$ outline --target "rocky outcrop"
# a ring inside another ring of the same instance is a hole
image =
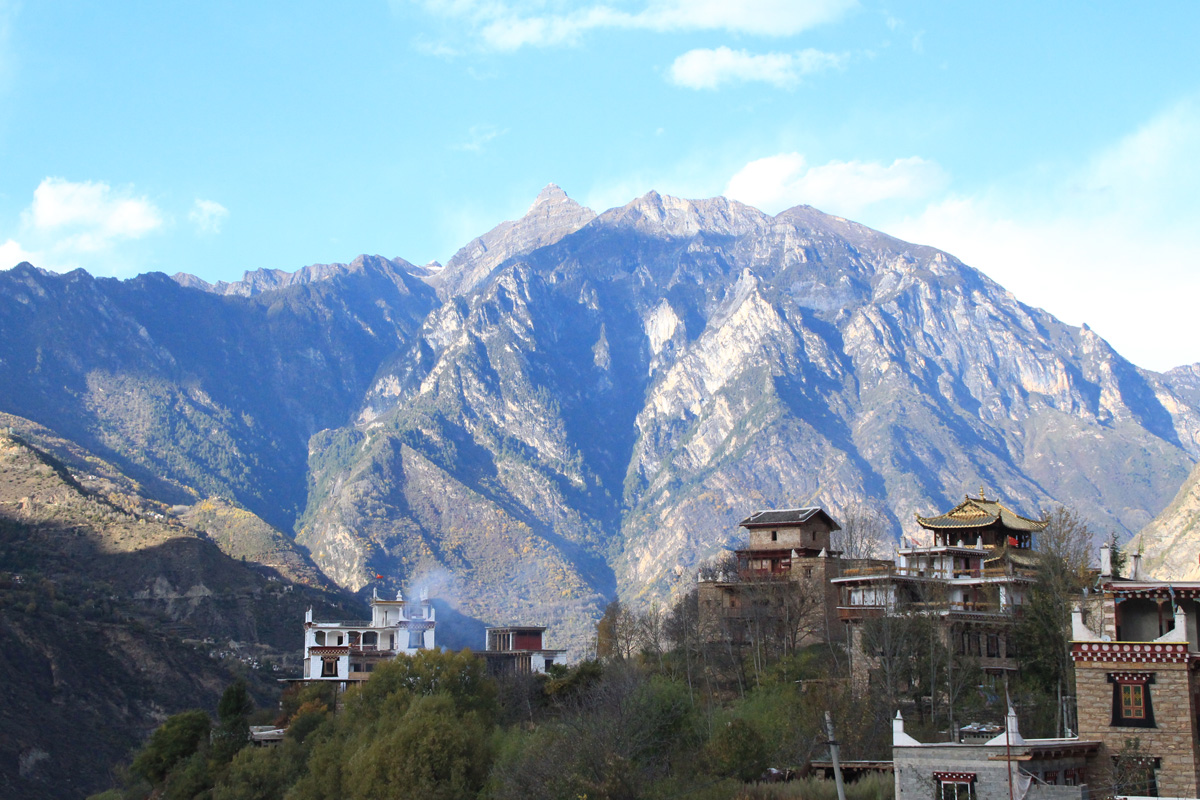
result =
[[[225,296],[249,297],[276,290],[333,279],[338,277],[371,271],[386,275],[391,274],[400,282],[398,277],[400,273],[418,277],[428,277],[436,271],[426,267],[418,267],[402,259],[387,259],[379,255],[372,256],[362,255],[349,264],[314,264],[292,272],[276,269],[261,269],[245,272],[242,280],[233,283],[222,281],[211,284],[195,276],[185,273],[177,273],[171,278],[182,286]]]
[[[515,221],[505,221],[460,249],[447,263],[444,268],[430,276],[430,283],[438,288],[442,297],[455,297],[467,293],[487,277],[495,268],[508,259],[554,243],[579,229],[596,217],[594,212],[570,199],[562,189],[554,184],[549,184],[541,192],[523,217]]]
[[[1193,581],[1200,580],[1200,464],[1189,475],[1170,504],[1135,536],[1126,549],[1130,553],[1142,553],[1142,573],[1157,579]]]
[[[1073,506],[1099,531],[1138,531],[1166,506],[1200,454],[1200,372],[1188,367],[1159,375],[1131,365],[1090,329],[1065,325],[944,252],[908,243],[803,205],[773,216],[728,199],[687,200],[651,193],[597,216],[550,185],[521,219],[503,223],[465,247],[443,268],[426,270],[376,257],[294,273],[253,273],[238,284],[198,291],[157,275],[120,283],[20,268],[0,276],[0,342],[0,406],[18,409],[96,447],[190,506],[201,496],[226,495],[279,529],[291,528],[322,570],[340,585],[361,591],[435,582],[459,611],[488,622],[554,623],[551,639],[584,653],[594,615],[614,593],[634,602],[665,597],[687,582],[694,566],[732,542],[738,521],[754,508],[820,503],[833,509],[865,499],[888,510],[894,533],[914,534],[913,512],[929,513],[982,486],[1031,516],[1062,502]]]
[[[353,425],[312,443],[318,474],[301,534],[319,563],[353,585],[378,568],[414,576],[440,568],[473,576],[458,596],[467,607],[492,613],[492,599],[512,593],[507,577],[453,564],[435,548],[449,530],[428,515],[420,527],[428,550],[401,565],[387,552],[413,518],[410,505],[435,487],[455,496],[465,486],[489,508],[491,530],[521,529],[558,555],[521,579],[535,596],[561,588],[579,601],[615,590],[629,600],[664,596],[688,580],[694,565],[737,537],[737,521],[751,508],[819,502],[834,508],[867,497],[889,510],[895,532],[916,533],[912,519],[983,485],[1031,515],[1062,502],[1078,507],[1099,530],[1137,530],[1163,506],[1200,451],[1195,405],[1169,378],[1136,369],[1089,329],[1064,325],[943,252],[909,244],[804,206],[773,217],[726,199],[690,201],[650,194],[599,216],[556,243],[498,261],[429,317],[410,345],[380,370]],[[415,493],[378,462],[376,447],[385,440],[406,465],[419,454],[442,475]],[[346,522],[352,488],[379,485],[395,487],[374,522]]]
[[[6,713],[0,717],[0,795],[40,799],[84,796],[108,788],[114,768],[169,715],[196,707],[214,710],[224,688],[243,677],[261,705],[272,708],[277,698],[277,680],[299,670],[302,621],[306,607],[330,618],[355,617],[364,612],[343,596],[288,583],[261,566],[227,557],[201,533],[178,523],[165,505],[138,494],[139,484],[102,459],[28,421],[3,414],[0,421],[0,664],[9,676]]]
[[[185,505],[214,494],[233,498],[278,528],[290,529],[304,501],[308,438],[323,428],[342,425],[357,408],[380,363],[413,333],[437,301],[433,291],[421,280],[382,258],[362,257],[349,267],[336,267],[275,290],[221,295],[187,288],[163,275],[152,273],[126,281],[93,278],[81,270],[62,276],[23,265],[0,275],[0,409],[31,419],[111,460],[163,500]]]

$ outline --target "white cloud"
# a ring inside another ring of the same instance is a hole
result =
[[[1133,363],[1158,371],[1200,360],[1200,341],[1196,336],[1195,298],[1200,296],[1200,200],[1195,188],[1200,182],[1200,97],[1177,103],[1110,145],[1080,157],[1074,166],[1033,165],[1026,173],[1001,177],[972,190],[961,186],[948,194],[949,176],[934,162],[915,156],[890,163],[851,161],[809,165],[800,153],[783,153],[744,164],[728,182],[724,194],[773,213],[801,203],[854,219],[901,238],[948,251],[1010,289],[1023,302],[1044,308],[1069,324],[1087,323]]]
[[[57,237],[59,247],[85,252],[92,252],[109,248],[115,241],[141,238],[163,226],[163,218],[158,208],[147,199],[133,196],[127,191],[115,192],[103,182],[72,182],[61,178],[47,177],[35,190],[32,206],[23,214],[23,221],[36,232]]]
[[[889,165],[858,161],[833,161],[823,165],[809,166],[801,154],[793,152],[766,157],[748,163],[731,178],[725,190],[727,196],[773,213],[795,205],[806,204],[830,213],[853,217],[869,207],[886,201],[924,199],[941,190],[947,182],[947,176],[936,163],[917,157],[897,159]]]
[[[0,245],[0,270],[6,270],[22,262],[29,262],[41,267],[40,256],[36,253],[25,250],[18,242],[10,238]]]
[[[508,132],[507,129],[498,129],[492,125],[476,125],[471,127],[468,133],[468,137],[465,141],[451,145],[451,149],[477,153],[481,153],[485,145]]]
[[[103,182],[75,182],[48,176],[34,189],[32,203],[20,214],[17,229],[0,246],[0,268],[7,268],[25,260],[41,268],[63,272],[83,266],[94,274],[121,275],[131,274],[141,266],[133,254],[137,252],[141,240],[164,229],[167,223],[164,213],[150,200],[135,193],[132,188],[115,189]]]
[[[713,49],[694,49],[676,58],[670,69],[670,79],[674,84],[695,89],[715,89],[725,83],[758,81],[789,89],[798,84],[803,76],[833,68],[841,68],[846,61],[846,56],[828,53],[809,48],[795,53],[752,54],[744,50],[735,50],[723,46]]]
[[[189,221],[193,223],[198,232],[202,234],[219,234],[222,224],[229,215],[228,210],[218,202],[196,198],[188,217]]]
[[[1089,158],[1076,170],[1064,172],[1047,183],[1042,179],[942,198],[905,216],[878,225],[894,235],[949,251],[1009,288],[1023,302],[1042,307],[1073,325],[1086,322],[1118,350],[1137,365],[1159,370],[1200,360],[1200,344],[1196,337],[1195,298],[1200,294],[1200,230],[1193,222],[1200,214],[1195,188],[1200,176],[1200,165],[1193,155],[1200,150],[1200,106],[1187,100],[1155,117],[1137,130]]]
[[[793,35],[839,18],[858,3],[854,0],[743,0],[735,3],[728,0],[652,0],[639,10],[631,12],[601,4],[577,10],[546,11],[546,2],[498,2],[494,0],[427,0],[423,5],[431,13],[467,22],[479,33],[485,44],[496,50],[509,51],[526,46],[575,45],[587,31],[602,29],[632,29],[662,32],[696,30],[715,30],[777,37]]]

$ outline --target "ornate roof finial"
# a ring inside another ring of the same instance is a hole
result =
[[[981,482],[979,493],[979,500],[985,500],[985,486]]]

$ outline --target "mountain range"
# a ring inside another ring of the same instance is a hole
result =
[[[253,554],[280,565],[273,569],[221,550],[224,543],[178,520],[170,507],[142,494],[142,487],[109,462],[25,419],[0,413],[0,660],[7,675],[0,712],[0,796],[32,799],[81,797],[107,787],[113,771],[167,716],[194,707],[213,709],[226,686],[243,677],[259,703],[270,709],[277,704],[279,677],[297,673],[301,656],[294,642],[306,607],[333,618],[360,616],[359,603],[333,590],[294,546],[264,546],[263,537],[247,536]],[[230,507],[206,509],[203,520],[215,529],[253,529],[267,524],[248,522],[249,512]]]
[[[664,601],[694,578],[694,567],[739,541],[738,521],[756,509],[818,503],[833,510],[864,500],[885,511],[895,535],[917,533],[912,514],[944,511],[966,492],[993,494],[1030,517],[1061,503],[1075,507],[1099,534],[1133,535],[1169,504],[1200,455],[1200,365],[1158,373],[1133,366],[1087,326],[1068,326],[949,255],[801,205],[773,216],[728,199],[686,200],[651,193],[597,215],[551,184],[520,220],[505,222],[469,243],[442,267],[374,256],[287,273],[259,269],[238,282],[209,284],[191,275],[146,274],[126,281],[47,272],[23,263],[0,276],[0,410],[34,421],[117,466],[151,496],[194,520],[230,508],[255,516],[255,544],[240,545],[240,526],[223,527],[229,546],[287,563],[313,583],[324,579],[353,592],[428,589],[457,612],[483,624],[547,624],[552,644],[585,653],[598,612],[614,595],[636,604]]]

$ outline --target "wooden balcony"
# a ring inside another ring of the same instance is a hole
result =
[[[934,580],[989,579],[1013,578],[1030,579],[1036,578],[1036,571],[1032,570],[1016,568],[1010,571],[1003,567],[995,567],[980,569],[965,569],[943,570],[921,567],[902,567],[891,565],[843,569],[840,577],[871,577],[888,576]]]
[[[871,618],[878,618],[884,616],[885,610],[883,606],[838,606],[837,611],[838,619],[842,621],[858,621]]]

